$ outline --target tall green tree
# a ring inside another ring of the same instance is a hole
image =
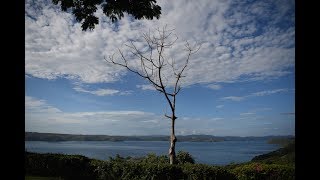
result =
[[[112,22],[115,22],[123,17],[125,13],[132,15],[136,19],[142,19],[144,18],[152,20],[154,18],[159,19],[161,12],[161,7],[156,4],[156,0],[52,0],[53,4],[60,5],[62,11],[71,12],[75,17],[77,21],[82,23],[82,30],[90,30],[94,29],[99,22],[99,18],[94,15],[94,14],[100,5],[104,14],[112,20]]]

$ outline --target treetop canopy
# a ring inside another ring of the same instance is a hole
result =
[[[52,0],[53,4],[57,5],[58,3],[61,7],[61,11],[68,11],[70,8],[72,13],[75,17],[78,22],[82,22],[82,27],[81,25],[83,31],[89,29],[91,30],[95,28],[95,25],[99,23],[99,18],[94,15],[97,9],[97,7],[99,4],[102,8],[104,14],[111,19],[112,22],[115,22],[123,17],[125,12],[131,15],[136,19],[142,19],[144,18],[152,20],[154,18],[159,19],[161,12],[161,7],[156,4],[156,0]]]

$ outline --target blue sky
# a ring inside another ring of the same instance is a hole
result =
[[[174,47],[167,51],[167,56],[175,59],[178,64],[185,59],[185,54],[182,50],[184,41],[202,43],[201,49],[195,54],[191,58],[182,83],[183,88],[177,98],[176,135],[199,134],[209,134],[219,136],[254,136],[277,135],[295,135],[295,5],[293,0],[251,1],[178,1],[157,1],[162,8],[162,14],[159,20],[133,20],[130,16],[126,16],[115,26],[98,9],[97,14],[100,18],[100,23],[94,31],[81,32],[81,24],[75,22],[71,14],[62,12],[48,1],[35,1],[27,0],[25,15],[25,54],[26,58],[25,69],[26,78],[25,99],[25,131],[82,134],[137,135],[169,135],[170,121],[163,116],[171,111],[162,94],[149,88],[148,82],[122,68],[113,66],[104,61],[103,57],[115,53],[118,47],[124,50],[124,44],[130,39],[141,41],[141,33],[166,25],[175,29],[175,33],[179,38]]]

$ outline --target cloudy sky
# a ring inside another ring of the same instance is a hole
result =
[[[243,136],[294,135],[295,131],[295,5],[293,0],[210,0],[194,1],[190,0],[156,1],[162,8],[162,14],[159,20],[135,20],[127,15],[116,23],[112,23],[99,9],[96,13],[100,22],[93,31],[82,31],[81,26],[72,15],[64,12],[47,0],[26,0],[25,19],[25,131],[40,132],[86,134],[129,135],[170,135],[170,121],[163,115],[171,112],[162,94],[150,88],[148,82],[122,68],[107,63],[103,58],[114,54],[118,48],[126,50],[124,44],[131,40],[141,41],[142,32],[155,32],[155,28],[161,28],[165,25],[175,29],[174,33],[179,37],[174,47],[168,50],[166,56],[175,60],[177,64],[182,63],[186,56],[182,46],[185,41],[201,43],[201,49],[191,57],[188,68],[186,69],[181,91],[177,97],[176,135],[199,134]]]

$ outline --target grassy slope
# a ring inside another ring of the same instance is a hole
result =
[[[294,165],[295,161],[295,141],[292,142],[288,144],[284,147],[272,152],[254,157],[252,160],[252,162],[260,162],[268,164],[283,164]]]

